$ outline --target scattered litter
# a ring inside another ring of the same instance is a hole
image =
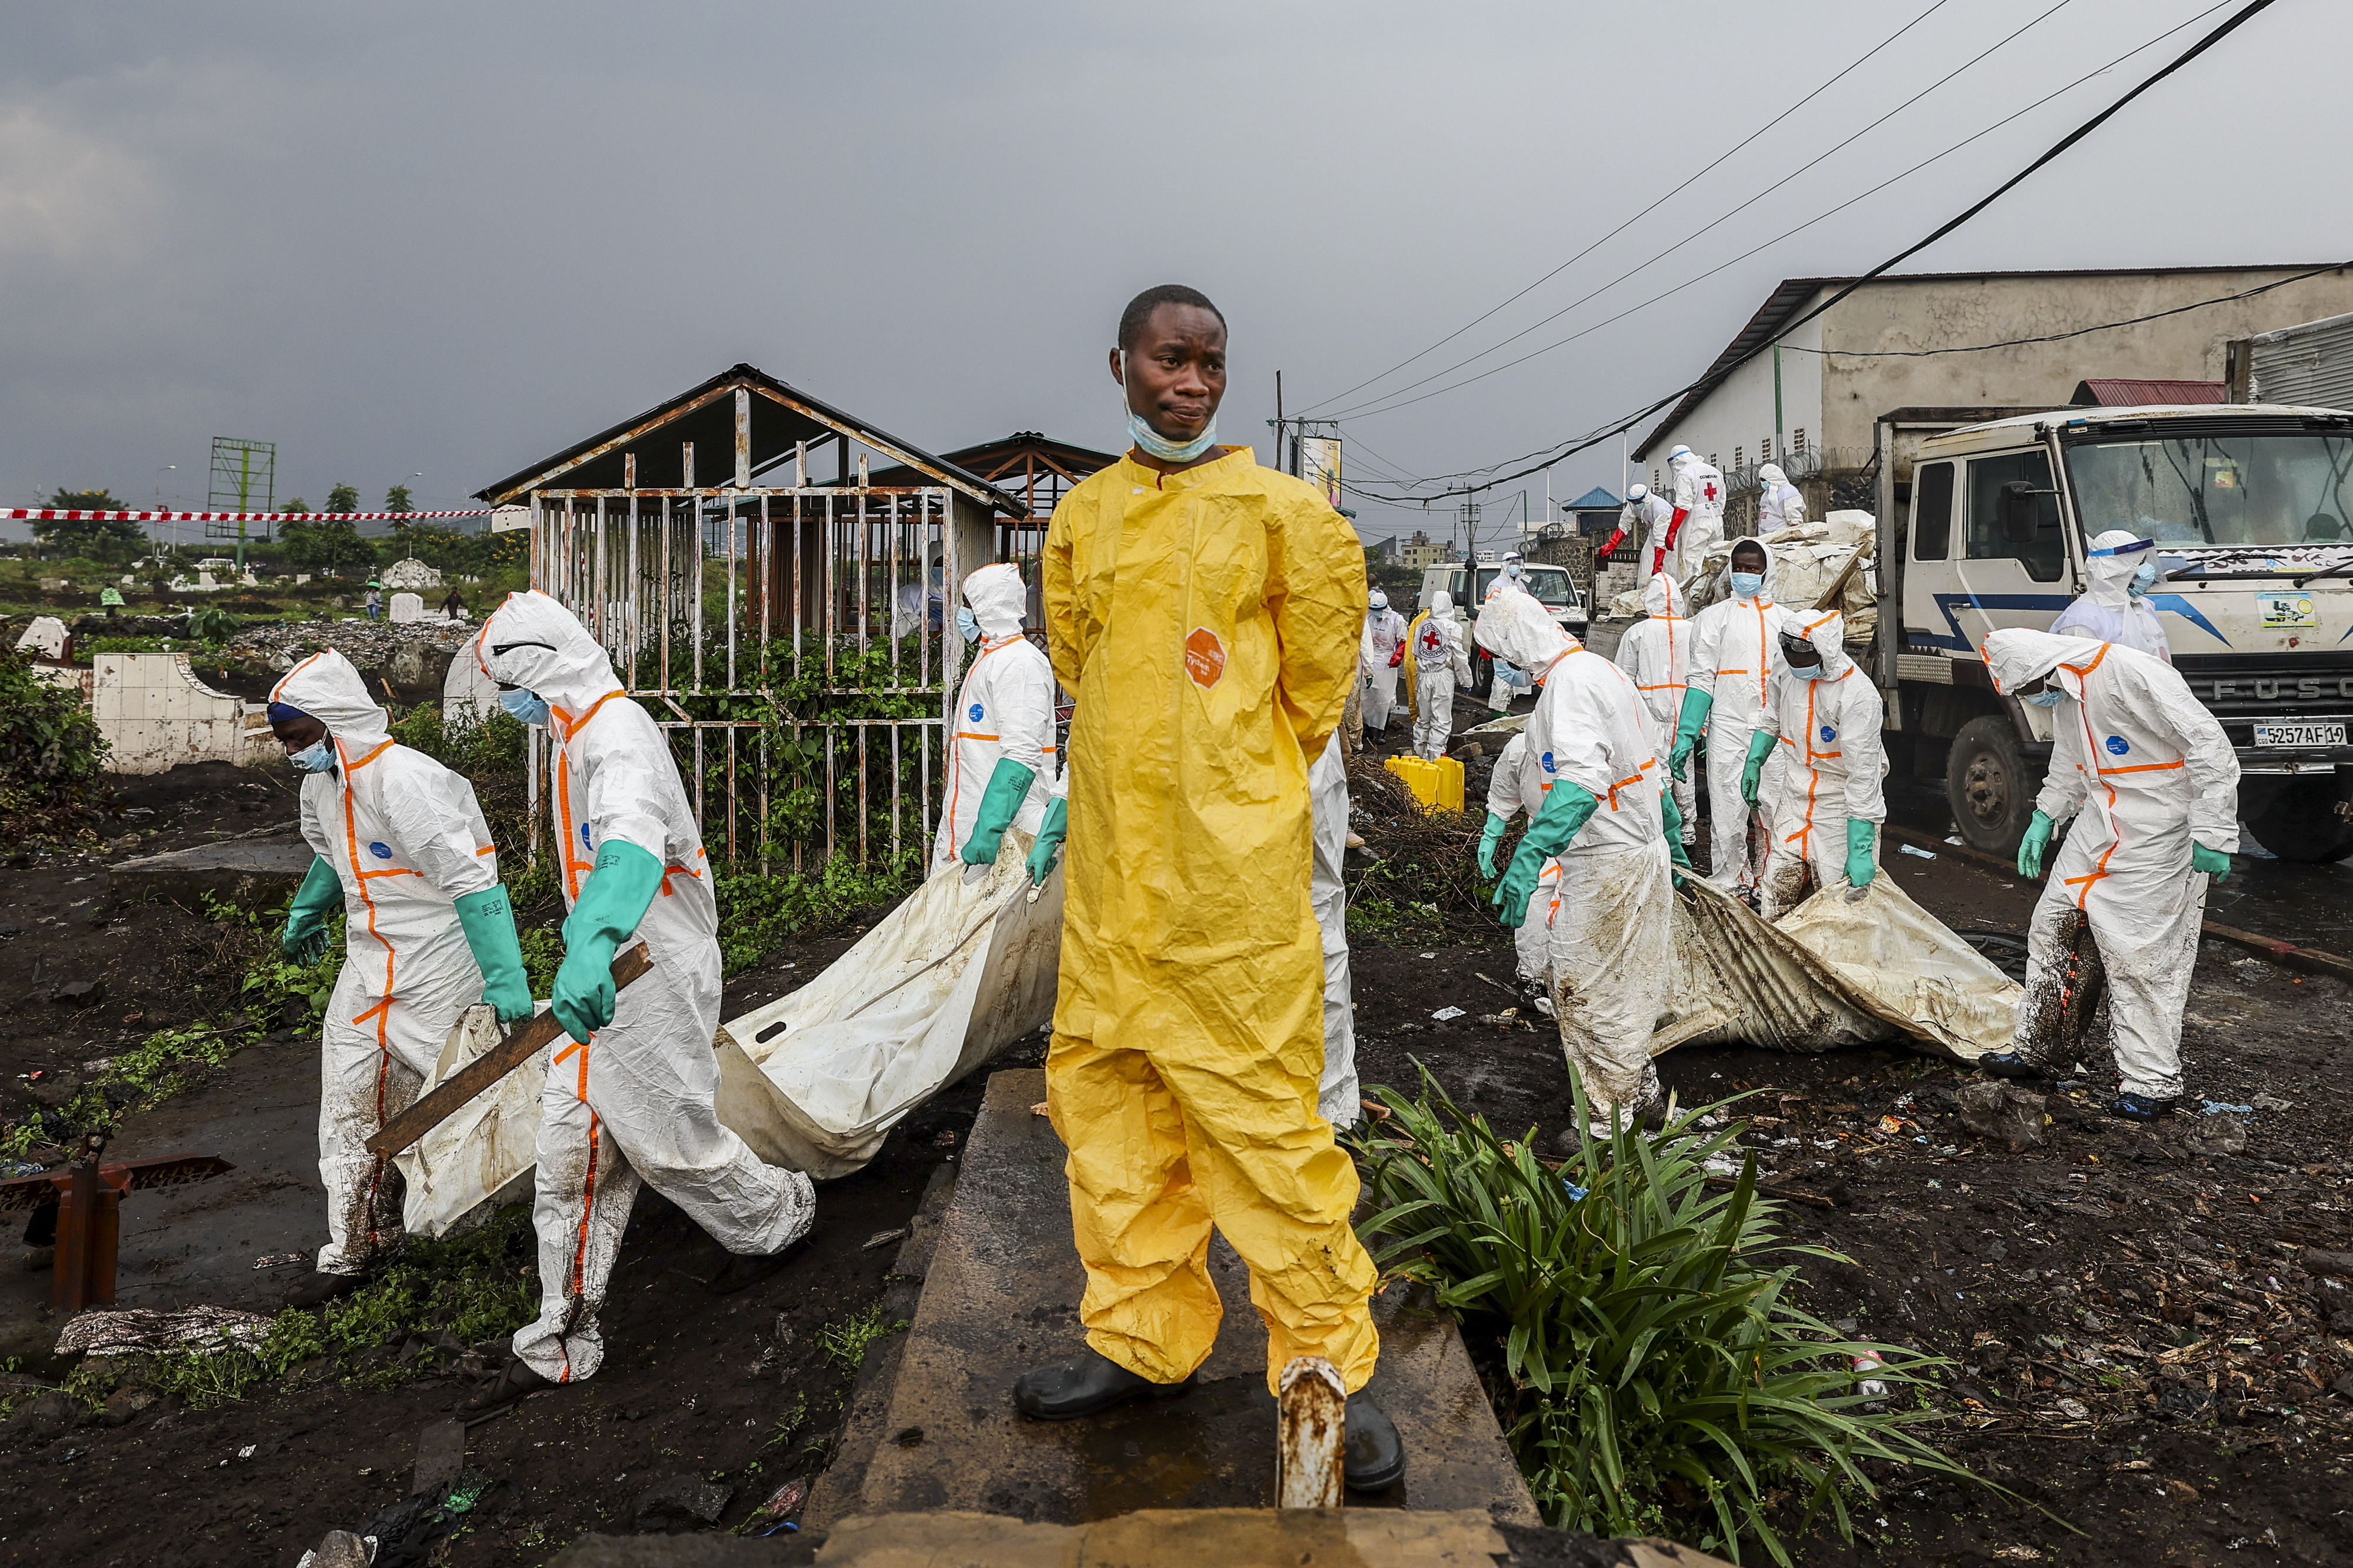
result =
[[[1708,1174],[1732,1178],[1739,1177],[1743,1169],[1743,1162],[1729,1151],[1719,1151],[1707,1156],[1703,1163],[1703,1168]]]
[[[1436,1011],[1430,1016],[1434,1021],[1444,1022],[1452,1020],[1465,1016],[1465,1010],[1460,1007],[1451,1005]]]
[[[1049,1116],[1049,1101],[1041,1100],[1034,1104],[1031,1108],[1031,1113],[1036,1116],[1044,1117]]]
[[[1873,1378],[1868,1375],[1882,1369],[1884,1363],[1873,1352],[1866,1352],[1851,1359],[1851,1368],[1858,1377],[1863,1379],[1859,1384],[1859,1392],[1870,1398],[1884,1398],[1888,1388],[1883,1380]]]
[[[1978,1135],[2002,1139],[2012,1152],[2046,1145],[2047,1102],[2044,1097],[1998,1079],[1966,1085],[1956,1093],[1956,1112],[1963,1125]]]
[[[1425,960],[1435,960],[1439,955],[1434,952],[1427,952],[1418,954],[1419,958]]]
[[[201,1306],[174,1311],[147,1309],[84,1311],[63,1325],[54,1353],[100,1356],[180,1350],[254,1349],[265,1342],[272,1321],[270,1317],[226,1308]]]
[[[677,1533],[717,1524],[733,1490],[724,1484],[708,1482],[692,1474],[678,1474],[666,1479],[643,1491],[636,1501],[633,1523],[639,1533]]]
[[[1515,1026],[1518,1021],[1517,1008],[1513,1008],[1498,1014],[1480,1015],[1478,1021],[1488,1026],[1508,1028]]]
[[[861,1251],[871,1250],[905,1239],[911,1234],[907,1226],[874,1233],[861,1245]]]
[[[2293,1108],[2291,1102],[2268,1093],[2259,1093],[2252,1098],[2252,1110],[2274,1113],[2284,1112]]]
[[[1560,1179],[1567,1195],[1569,1201],[1573,1203],[1581,1201],[1589,1195],[1589,1190],[1576,1184],[1564,1175]]]
[[[801,1506],[806,1495],[805,1483],[799,1480],[789,1480],[781,1485],[754,1511],[754,1517],[783,1519],[797,1511]]]
[[[252,1267],[255,1270],[262,1270],[298,1266],[308,1260],[308,1255],[301,1252],[287,1252],[264,1255],[255,1260]]]
[[[1957,835],[1947,837],[1942,841],[1950,846],[1965,847],[1965,840]]]
[[[0,1160],[0,1181],[17,1179],[43,1174],[47,1168],[38,1163],[26,1161]]]
[[[2020,1544],[1998,1549],[1990,1554],[1998,1560],[2021,1562],[2040,1562],[2044,1554],[2041,1550],[2031,1545]]]
[[[378,1540],[373,1536],[363,1538],[346,1531],[337,1530],[329,1531],[317,1548],[305,1551],[296,1568],[368,1568],[375,1553]]]
[[[102,1058],[85,1061],[80,1064],[80,1070],[85,1073],[100,1073],[111,1069],[114,1064],[112,1058]]]
[[[2236,1105],[2226,1102],[2200,1100],[2202,1114],[2211,1116],[2227,1113],[2242,1115],[2252,1114],[2256,1108],[2253,1105]]]
[[[1901,853],[1926,859],[1934,859],[1937,858],[1935,852],[1923,849],[1909,844],[1903,844],[1898,847]]]
[[[2061,1398],[2055,1402],[2055,1407],[2059,1414],[2071,1421],[2088,1421],[2091,1417],[2090,1409],[2080,1401],[2073,1398]]]

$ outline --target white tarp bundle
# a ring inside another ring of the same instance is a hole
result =
[[[1667,1006],[1651,1041],[1651,1055],[1688,1043],[1743,1043],[1791,1051],[1820,1051],[1860,1044],[1901,1042],[1929,1052],[1968,1059],[2008,1044],[2023,991],[1882,875],[1855,900],[1844,883],[1818,892],[1775,926],[1701,879],[1678,876],[1672,930],[1674,957]]]
[[[485,1221],[502,1205],[530,1200],[542,1094],[550,1052],[544,1050],[458,1110],[394,1159],[406,1181],[403,1224],[410,1234],[438,1237]],[[449,1032],[432,1075],[419,1094],[430,1091],[501,1040],[493,1009],[479,1003],[465,1011]]]
[[[1033,891],[1025,865],[1032,837],[1009,828],[995,866],[943,868],[817,978],[799,990],[724,1024],[719,1034],[718,1116],[765,1160],[824,1180],[851,1173],[872,1157],[892,1125],[917,1105],[1050,1019],[1056,995],[1063,898],[1060,869]]]
[[[1868,644],[1875,628],[1877,586],[1874,566],[1876,527],[1874,517],[1867,511],[1842,510],[1831,512],[1825,520],[1777,531],[1762,539],[1773,551],[1773,570],[1766,592],[1777,603],[1800,610],[1814,606],[1841,573],[1858,548],[1863,552],[1866,563],[1848,580],[1839,604],[1849,644]],[[1724,575],[1736,535],[1714,544],[1683,584],[1690,615],[1727,595]],[[1638,618],[1643,614],[1640,584],[1610,602],[1609,614],[1618,618]]]

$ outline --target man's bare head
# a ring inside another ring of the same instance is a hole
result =
[[[1736,571],[1762,574],[1767,568],[1767,561],[1763,546],[1752,541],[1745,540],[1736,545],[1731,554],[1731,568]]]
[[[1198,440],[1214,418],[1226,386],[1226,324],[1221,313],[1205,295],[1186,286],[1167,284],[1145,290],[1127,305],[1119,323],[1118,345],[1110,355],[1110,371],[1124,390],[1127,406],[1162,437],[1179,444]]]

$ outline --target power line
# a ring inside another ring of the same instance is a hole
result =
[[[2353,258],[2319,268],[2243,290],[2132,318],[2080,328],[2067,331],[2004,341],[2000,342],[1916,351],[1831,351],[1783,344],[1785,352],[1853,358],[1926,357],[1981,352],[2057,342],[2146,322],[2253,297],[2329,272],[2353,268]]]
[[[1985,197],[1927,236],[1841,288],[1829,299],[1782,328],[1784,333],[1817,318],[1861,287],[1951,233],[2078,142],[2130,103],[2213,47],[2273,4],[2274,0],[2253,0],[2181,54],[2099,112]],[[1759,344],[1693,383],[1582,438],[1572,438],[1532,456],[1542,458],[1531,466],[1476,485],[1441,490],[1419,500],[1439,500],[1493,488],[1538,472],[1630,427],[1694,392],[1712,390],[1765,346]],[[2119,59],[2148,47],[2146,43]]]
[[[1361,416],[1388,410],[1419,399],[1396,400],[1415,388],[1475,363],[1480,359],[1534,331],[1606,292],[1731,219],[1773,193],[1770,188],[1759,192],[1733,208],[1720,215],[1709,223],[1585,295],[1484,350],[1448,367],[1356,406],[1339,410],[1333,417]],[[2214,5],[2090,72],[1929,158],[1852,198],[1734,258],[1736,262],[1780,242],[1866,197],[2013,121],[2125,59],[2225,7],[2230,0],[2220,0]],[[1869,133],[1905,110],[1974,67],[2073,1],[2060,0],[2057,4],[1944,77],[1807,163],[1784,177],[1784,183],[1798,178]],[[1524,355],[1452,385],[1464,385],[1497,370],[1524,362],[1530,355]],[[1719,267],[1677,287],[1685,287],[1724,268]],[[1579,333],[1548,345],[1540,353],[1571,340]],[[1663,294],[1643,303],[1652,303]],[[1453,390],[1451,386],[1440,390]]]
[[[1949,0],[1935,0],[1932,5],[1890,36],[1668,193],[1653,206],[1662,206],[1817,98],[1942,8]],[[1639,221],[1653,208],[1646,206],[1546,274],[1475,319],[1401,362],[1345,390],[1308,407],[1307,413],[1345,397],[1392,374],[1472,329],[1532,292]]]

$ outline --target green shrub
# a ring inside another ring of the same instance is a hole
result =
[[[111,788],[102,770],[108,746],[78,689],[51,683],[36,676],[30,654],[0,647],[0,820],[7,823],[11,840],[63,836],[111,796]]]
[[[1753,1155],[1727,1191],[1710,1192],[1704,1162],[1729,1150],[1744,1122],[1703,1134],[1694,1110],[1678,1117],[1655,1142],[1624,1127],[1555,1167],[1451,1102],[1426,1071],[1420,1100],[1377,1089],[1394,1115],[1365,1139],[1375,1214],[1361,1227],[1380,1263],[1435,1286],[1440,1302],[1461,1315],[1472,1342],[1499,1347],[1502,1387],[1493,1391],[1511,1444],[1549,1523],[1606,1535],[1683,1533],[1701,1548],[1738,1558],[1744,1542],[1758,1542],[1783,1565],[1791,1560],[1775,1517],[1794,1502],[1799,1535],[1825,1510],[1851,1541],[1850,1499],[1876,1491],[1860,1464],[1873,1458],[1974,1481],[1974,1476],[1910,1430],[1939,1416],[1920,1401],[1947,1363],[1896,1347],[1846,1339],[1796,1305],[1796,1256],[1839,1257],[1778,1238],[1774,1205],[1757,1198]],[[1876,1355],[1886,1396],[1861,1393],[1851,1358]],[[1588,1125],[1582,1085],[1573,1085],[1577,1126]]]
[[[720,919],[719,938],[725,974],[733,975],[753,966],[791,937],[843,924],[854,916],[898,901],[922,879],[921,856],[912,849],[877,867],[863,867],[839,856],[814,874],[719,871],[715,883]]]

